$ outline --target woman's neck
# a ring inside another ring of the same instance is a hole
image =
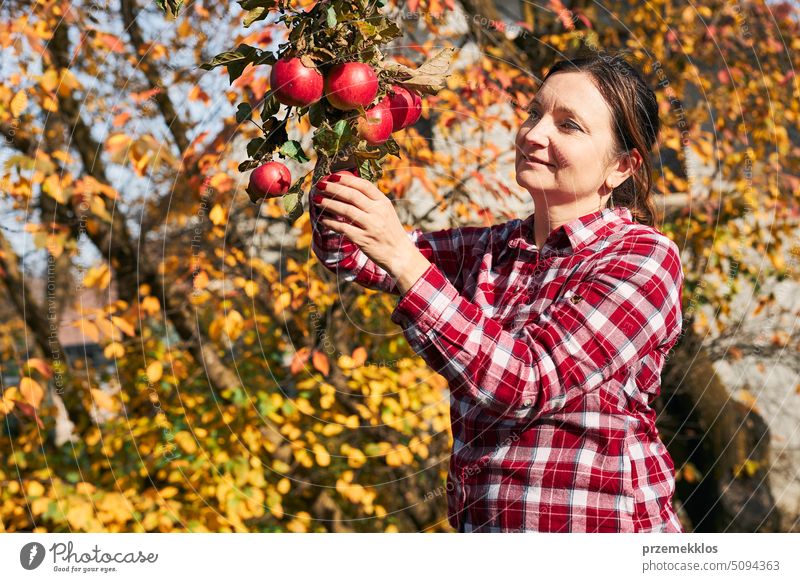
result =
[[[545,203],[537,204],[536,207],[542,207],[542,212],[534,212],[534,232],[533,234],[537,248],[541,249],[551,232],[568,223],[576,219],[599,210],[603,207],[599,203],[596,197],[585,198],[580,204],[573,203],[554,206],[549,206]]]

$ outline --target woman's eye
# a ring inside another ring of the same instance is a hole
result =
[[[561,125],[571,130],[576,130],[581,131],[581,128],[574,122],[570,120]],[[531,117],[537,117],[539,116],[538,112],[533,109],[529,109],[528,112]]]

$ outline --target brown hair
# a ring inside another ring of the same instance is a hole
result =
[[[638,223],[655,226],[655,206],[652,199],[652,165],[650,153],[657,139],[660,128],[657,99],[653,91],[644,80],[640,71],[625,59],[622,51],[612,54],[602,51],[580,55],[576,58],[557,61],[549,70],[541,83],[554,74],[560,72],[583,72],[590,75],[612,112],[612,126],[615,130],[613,157],[618,157],[636,148],[643,158],[642,163],[636,172],[613,190],[606,207],[625,206],[631,211],[632,216]]]

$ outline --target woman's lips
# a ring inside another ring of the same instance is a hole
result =
[[[551,167],[551,164],[525,156],[523,156],[523,158],[526,163],[534,165],[535,164]]]

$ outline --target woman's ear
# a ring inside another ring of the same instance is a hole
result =
[[[616,188],[637,171],[642,164],[643,160],[640,154],[636,148],[632,148],[630,151],[622,155],[612,166],[612,170],[606,179],[605,184],[609,191],[611,191]]]

